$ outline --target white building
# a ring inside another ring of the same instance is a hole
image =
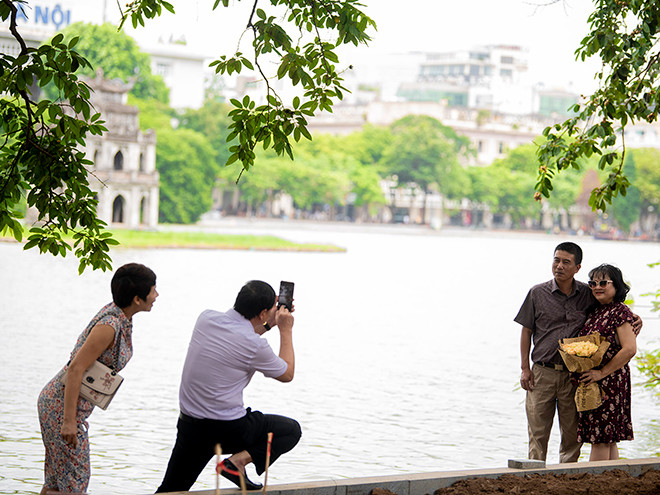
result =
[[[141,48],[151,56],[151,72],[162,77],[166,85],[170,90],[170,105],[174,108],[192,108],[196,109],[202,106],[205,96],[204,85],[206,64],[204,55],[192,53],[187,45],[176,42],[166,42],[159,40],[158,44],[142,44]]]
[[[528,52],[524,47],[507,45],[489,45],[457,51],[379,55],[358,60],[350,71],[345,73],[346,85],[355,94],[345,97],[345,102],[351,104],[363,104],[371,101],[428,102],[444,104],[450,106],[484,110],[500,114],[524,115],[565,116],[568,108],[577,101],[577,95],[566,89],[545,88],[542,84],[532,80],[528,68]],[[371,98],[365,97],[365,90],[371,90]]]

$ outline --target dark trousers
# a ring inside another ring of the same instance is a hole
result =
[[[163,481],[156,492],[188,491],[209,461],[215,454],[216,444],[220,443],[223,454],[232,454],[247,450],[251,456],[257,472],[260,476],[265,470],[267,447],[267,433],[273,432],[270,463],[275,462],[279,456],[291,450],[298,442],[301,436],[301,429],[298,422],[286,417],[275,415],[265,415],[258,411],[251,411],[248,407],[246,416],[236,420],[226,421],[207,419],[197,419],[181,414],[177,424],[177,437]]]

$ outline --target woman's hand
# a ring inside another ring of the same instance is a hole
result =
[[[69,447],[74,448],[77,446],[77,425],[75,421],[64,421],[61,428],[60,432],[63,440]]]
[[[60,430],[61,435],[65,443],[73,448],[77,445],[77,406],[83,373],[103,352],[114,343],[114,329],[108,325],[98,324],[91,331],[84,344],[69,364],[67,372],[67,378],[64,390],[63,423]]]
[[[605,373],[601,370],[593,369],[583,373],[580,377],[579,381],[584,384],[588,384],[597,382],[606,377]]]

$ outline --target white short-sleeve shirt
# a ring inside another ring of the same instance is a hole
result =
[[[184,365],[179,393],[180,409],[184,414],[197,418],[225,420],[233,420],[243,417],[246,412],[243,402],[243,391],[257,370],[266,376],[276,378],[285,373],[288,366],[286,362],[274,353],[267,340],[256,333],[250,321],[232,308],[224,313],[212,310],[207,310],[201,313],[195,325]]]

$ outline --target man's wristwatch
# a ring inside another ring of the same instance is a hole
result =
[[[264,326],[264,327],[267,331],[271,329],[272,327],[267,323],[269,322],[265,322],[263,326]]]

